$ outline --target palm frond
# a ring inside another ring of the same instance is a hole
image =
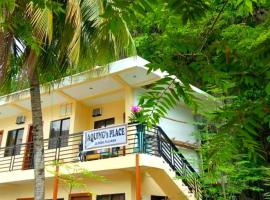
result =
[[[176,77],[168,76],[156,82],[148,89],[146,93],[143,94],[140,98],[139,105],[143,108],[143,112],[145,116],[142,120],[146,120],[146,123],[150,126],[158,124],[161,118],[166,116],[169,110],[174,108],[175,106],[184,101],[188,105],[192,106],[197,107],[196,97],[190,92],[190,88],[181,83]]]
[[[34,3],[29,3],[26,10],[26,13],[30,20],[33,27],[33,31],[36,38],[41,42],[47,42],[50,44],[52,40],[53,34],[53,13],[51,9],[47,7],[43,8],[36,7],[32,4]]]
[[[103,3],[103,8],[100,8],[104,11],[100,17],[99,21],[98,26],[93,36],[94,40],[93,41],[95,47],[97,51],[97,55],[107,55],[107,61],[118,59],[125,56],[132,55],[136,54],[136,51],[134,43],[125,21],[123,17],[123,11],[118,7],[114,4],[109,1]]]
[[[80,47],[81,27],[82,21],[81,12],[80,1],[76,0],[69,0],[67,4],[66,15],[66,23],[71,23],[72,27],[74,28],[73,32],[73,36],[70,43],[69,42],[68,50],[68,54],[70,58],[73,63],[78,63],[80,54]]]

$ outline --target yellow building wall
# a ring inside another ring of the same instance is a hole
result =
[[[94,178],[89,178],[85,183],[86,187],[73,188],[71,194],[91,192],[93,197],[92,200],[96,200],[96,196],[99,195],[110,194],[125,193],[126,200],[132,200],[136,199],[132,195],[132,190],[135,188],[132,188],[132,174],[127,171],[120,171],[116,172],[111,172],[105,175],[105,177],[107,180],[106,182],[98,180]],[[2,184],[0,187],[0,200],[15,200],[18,198],[33,198],[33,182],[25,182],[23,183],[18,183],[8,184],[4,186]],[[63,198],[66,200],[68,200],[69,193],[69,189],[70,189],[68,185],[60,181],[59,185],[58,198]],[[46,179],[46,183],[45,186],[46,190],[45,195],[45,199],[52,199],[53,189],[53,178],[49,179]]]
[[[160,196],[166,196],[164,192],[163,191],[154,180],[149,173],[145,172],[143,173],[142,174],[142,200],[151,200],[151,195]]]
[[[57,105],[43,109],[42,111],[43,117],[43,129],[44,139],[45,139],[49,138],[51,121],[52,121],[65,118],[70,118],[71,122],[70,127],[70,132],[73,132],[73,126],[74,126],[72,122],[74,121],[75,113],[73,107],[74,107],[72,103],[72,112],[66,115],[62,115],[60,111],[61,105]],[[1,147],[5,147],[8,133],[8,131],[18,129],[24,128],[23,140],[23,144],[27,142],[27,138],[29,131],[30,126],[32,123],[32,117],[30,112],[26,112],[21,114],[26,116],[26,120],[24,124],[17,125],[16,122],[16,117],[18,116],[14,116],[7,118],[1,119],[0,122],[0,130],[3,130],[3,137]]]
[[[17,125],[16,122],[16,116],[11,117],[2,119],[0,119],[0,130],[3,131],[3,136],[1,144],[1,147],[5,147],[6,145],[6,143],[8,132],[9,131],[11,130],[24,128],[24,133],[26,132],[27,133],[29,129],[29,125],[30,125],[32,120],[31,119],[31,112],[30,114],[29,112],[24,114],[26,117],[26,122],[25,124]],[[26,139],[27,135],[28,134],[23,134],[23,140],[25,143]]]
[[[97,105],[90,107],[91,111],[90,116],[91,114],[90,120],[91,124],[90,125],[90,129],[94,129],[94,122],[97,121],[110,118],[115,118],[115,124],[120,124],[124,123],[125,104],[125,101],[123,100],[119,100],[121,101],[116,101],[109,103],[98,105]],[[92,110],[96,108],[101,108],[102,110],[102,115],[97,117],[92,117]]]
[[[91,115],[91,111],[90,107],[85,105],[80,102],[76,102],[74,108],[75,112],[74,116],[74,120],[70,123],[73,124],[73,130],[72,128],[73,133],[81,132],[87,130],[91,129],[90,128]]]
[[[66,118],[70,118],[70,134],[92,129],[94,128],[94,122],[97,121],[114,117],[115,119],[115,124],[120,124],[124,123],[125,104],[125,100],[121,100],[103,104],[90,107],[85,105],[80,102],[66,103],[72,105],[71,112],[66,114],[61,114],[61,106],[65,105],[65,104],[49,107],[42,110],[43,116],[43,127],[44,139],[48,139],[50,135],[50,126],[51,122],[57,120]],[[30,112],[21,114],[26,116],[26,123],[19,125],[16,124],[16,116],[8,117],[10,118],[5,118],[0,120],[0,131],[4,130],[3,131],[3,136],[2,140],[1,147],[5,147],[8,133],[8,131],[17,129],[24,128],[23,143],[27,143],[27,138],[30,126],[32,123],[32,117]],[[96,117],[92,117],[92,110],[95,108],[102,108],[102,116]]]
[[[63,114],[61,114],[61,110],[60,112],[61,106],[67,105],[65,104],[57,105],[43,109],[43,120],[44,124],[43,125],[44,135],[44,139],[48,139],[50,135],[50,128],[51,122],[57,120],[66,118],[70,118],[70,133],[72,133],[74,128],[73,127],[72,121],[74,121],[75,115],[74,107],[74,103],[72,103],[71,113]],[[70,103],[66,103],[68,104]]]
[[[135,200],[136,194],[135,170],[133,171],[123,170],[114,171],[106,172],[104,176],[107,181],[101,181],[94,178],[89,178],[84,182],[86,187],[73,188],[71,194],[91,192],[92,194],[92,200],[96,200],[96,196],[99,195],[112,194],[125,193],[126,200]],[[0,200],[15,200],[18,198],[29,198],[33,197],[33,182],[16,183],[8,184],[4,186],[2,184],[0,187]],[[151,200],[151,195],[162,196],[166,196],[163,192],[148,173],[142,172],[142,200]],[[60,181],[59,186],[58,194],[58,198],[63,198],[66,200],[68,200],[69,190],[70,189],[69,185],[65,183]],[[45,199],[52,199],[53,189],[53,178],[48,178],[50,179],[46,179],[46,184],[45,186],[46,190],[45,195]]]

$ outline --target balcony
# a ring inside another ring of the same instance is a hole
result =
[[[115,159],[133,154],[142,154],[163,159],[166,164],[170,166],[170,170],[172,170],[176,176],[180,177],[182,181],[191,193],[193,193],[196,199],[201,199],[201,193],[198,179],[199,177],[195,171],[181,153],[179,153],[176,147],[160,127],[156,127],[149,129],[140,124],[129,124],[127,127],[127,145],[120,147],[108,147],[101,149],[85,152],[82,151],[82,144],[83,132],[71,134],[65,137],[60,137],[48,139],[44,139],[44,157],[46,166],[50,166],[56,161],[63,163],[85,163],[93,161],[97,161],[107,159]],[[33,143],[25,143],[18,145],[4,148],[0,148],[0,173],[24,170],[29,170],[34,168],[33,155],[34,157],[33,148]]]

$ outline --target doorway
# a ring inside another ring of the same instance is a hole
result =
[[[0,148],[1,146],[3,135],[3,131],[0,131]]]
[[[157,196],[151,195],[151,200],[167,200],[169,199],[165,196]]]
[[[72,200],[92,200],[92,198],[91,194],[87,193],[79,193],[75,194],[71,194],[69,199]]]
[[[19,198],[16,200],[34,200],[34,198]]]
[[[29,128],[29,130],[27,139],[27,143],[25,149],[23,164],[23,170],[32,169],[34,168],[34,153],[33,136],[33,127],[32,124]]]

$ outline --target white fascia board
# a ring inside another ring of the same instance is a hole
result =
[[[109,73],[116,73],[130,68],[137,67],[143,67],[148,64],[150,63],[150,62],[138,56],[133,56],[108,64]]]
[[[180,85],[183,85],[182,81],[179,79],[174,75],[168,75],[170,74],[166,71],[162,72],[161,70],[158,70],[151,72],[155,74],[160,77],[163,78],[167,76],[170,76],[173,80],[174,78],[177,83],[178,81]],[[204,96],[205,97],[209,98],[213,98],[213,96],[212,96],[200,89],[190,84],[189,85],[190,87],[194,92]]]

